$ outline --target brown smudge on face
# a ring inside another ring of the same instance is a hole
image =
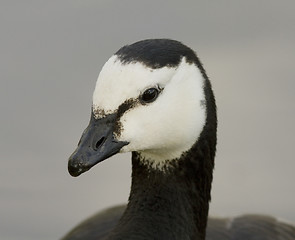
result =
[[[118,119],[121,118],[124,113],[133,108],[138,104],[140,103],[138,98],[134,99],[136,98],[132,98],[128,99],[120,105],[118,109],[117,114]]]
[[[139,104],[140,104],[140,102],[138,98],[131,98],[129,99],[128,99],[120,105],[117,111],[117,118],[114,130],[114,134],[117,138],[118,137],[120,136],[123,129],[122,123],[121,123],[120,119],[123,115],[126,112],[133,108]]]
[[[122,124],[120,120],[121,118],[124,114],[126,112],[138,105],[140,102],[138,98],[130,98],[125,101],[119,106],[117,111],[113,112],[114,111],[107,110],[107,111],[96,106],[92,106],[92,112],[94,116],[95,119],[98,119],[106,117],[107,115],[115,113],[116,115],[116,119],[114,129],[114,135],[117,139],[120,136],[123,129]]]
[[[101,109],[92,107],[92,111],[94,115],[95,118],[98,119],[104,117],[106,115],[104,109]]]
[[[105,111],[105,110],[95,106],[92,106],[92,111],[95,118],[96,119],[104,118],[105,116],[112,113],[112,111],[108,110],[110,111]]]

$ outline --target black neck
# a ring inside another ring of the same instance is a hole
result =
[[[168,167],[165,171],[153,169],[152,167],[142,161],[137,153],[133,153],[132,160],[133,171],[132,172],[132,183],[128,206],[119,223],[109,239],[171,239],[201,240],[205,239],[205,234],[210,197],[213,163],[202,151],[196,156],[190,152],[183,158],[174,162],[173,166]],[[204,155],[201,159],[199,155]]]

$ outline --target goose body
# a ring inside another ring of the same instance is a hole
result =
[[[292,240],[295,238],[294,234],[295,230],[294,226],[269,216],[257,215],[242,215],[242,216],[230,218],[215,218],[209,217],[208,219],[206,233],[206,240],[282,240]],[[84,221],[71,230],[62,240],[100,240],[105,239],[108,235],[115,227],[126,208],[124,204],[123,206],[117,206],[100,212]]]
[[[215,153],[217,122],[215,102],[210,82],[202,65],[196,55],[191,49],[177,41],[165,39],[145,40],[123,47],[108,60],[99,74],[94,93],[90,123],[83,134],[77,148],[70,158],[68,168],[71,176],[78,176],[100,162],[119,152],[132,152],[132,182],[128,205],[108,210],[85,221],[63,238],[63,240],[120,239],[180,239],[184,240],[225,239],[295,239],[295,227],[279,223],[270,217],[248,216],[232,219],[210,219],[206,234],[206,230]],[[276,226],[279,232],[271,233],[273,227],[269,226]]]

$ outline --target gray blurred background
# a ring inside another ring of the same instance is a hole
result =
[[[171,38],[181,41],[197,51],[213,84],[217,100],[219,119],[218,145],[210,214],[217,216],[231,216],[244,213],[258,213],[269,214],[295,222],[295,189],[294,132],[295,112],[294,106],[295,18],[295,2],[291,0],[205,1],[186,1],[86,0],[22,1],[0,0],[0,104],[1,108],[0,171],[0,240],[47,240],[58,239],[83,219],[106,207],[127,201],[130,185],[130,154],[119,155],[98,165],[78,178],[72,178],[67,171],[67,159],[75,148],[82,132],[89,120],[92,95],[98,73],[106,60],[123,45],[147,38]]]

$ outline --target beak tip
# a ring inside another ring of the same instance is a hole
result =
[[[77,177],[78,176],[82,173],[81,169],[73,166],[69,164],[68,166],[68,170],[69,174],[73,177]]]
[[[78,171],[73,171],[69,170],[69,174],[73,177],[77,177],[82,174]]]
[[[86,167],[82,164],[82,163],[76,160],[77,159],[70,158],[68,162],[68,170],[69,174],[73,177],[77,177],[86,171],[90,169]]]

